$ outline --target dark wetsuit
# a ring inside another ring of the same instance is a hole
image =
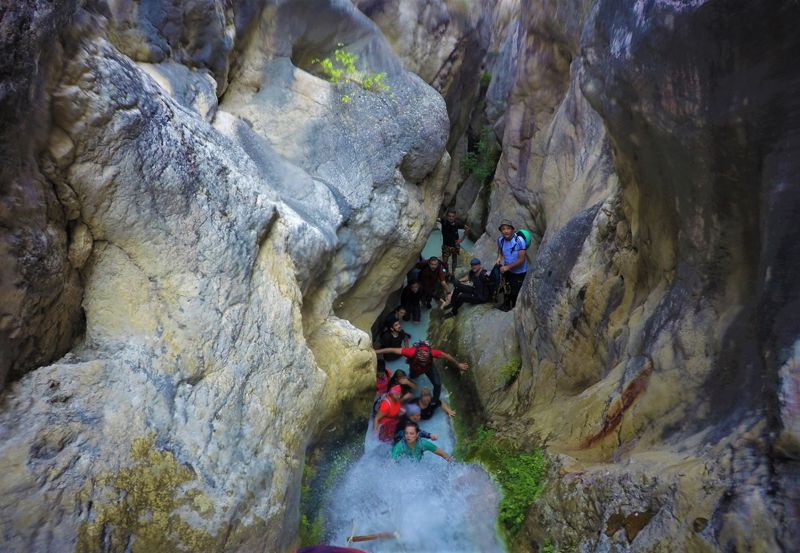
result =
[[[482,269],[478,274],[471,270],[468,276],[473,286],[469,286],[457,281],[454,288],[450,303],[452,308],[452,313],[456,314],[463,303],[479,304],[486,303],[489,299],[488,273]]]
[[[419,288],[416,293],[412,291],[410,286],[406,286],[401,293],[401,303],[408,313],[402,319],[406,321],[411,320],[414,322],[419,322],[421,314],[421,302],[423,298],[422,287]]]
[[[405,337],[412,338],[409,334],[402,330],[395,337],[390,330],[388,330],[382,334],[380,338],[380,343],[382,348],[402,348]],[[383,354],[385,360],[390,361],[394,361],[402,356],[398,354],[388,353]]]
[[[413,401],[420,407],[421,413],[421,419],[426,420],[431,419],[434,414],[436,409],[441,406],[441,401],[432,399],[427,407],[423,408],[421,406],[419,403],[419,398],[417,398]]]

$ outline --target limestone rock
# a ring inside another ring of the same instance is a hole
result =
[[[521,7],[518,51],[514,81],[506,108],[496,110],[503,151],[492,187],[485,235],[475,243],[478,256],[492,255],[499,220],[508,218],[538,234],[522,296],[513,314],[520,336],[521,371],[514,384],[482,399],[500,427],[509,414],[564,461],[563,470],[528,519],[521,550],[540,548],[548,541],[559,547],[592,551],[729,550],[791,550],[797,543],[795,410],[797,364],[794,360],[800,318],[788,313],[798,302],[796,279],[800,256],[785,225],[800,204],[796,190],[785,187],[796,164],[797,98],[788,94],[786,84],[797,72],[784,53],[798,41],[785,22],[797,17],[797,7],[743,5],[735,14],[709,2],[644,2],[628,6],[604,0],[562,3],[532,2]],[[470,345],[473,360],[491,351],[477,339],[485,313],[474,309],[459,316],[474,319],[450,335],[460,349]],[[565,513],[580,513],[581,519],[562,524]]]
[[[56,40],[60,66],[41,98],[49,118],[37,147],[28,152],[49,180],[12,193],[50,192],[28,206],[41,228],[56,228],[40,253],[60,252],[51,262],[54,281],[83,280],[84,333],[66,356],[13,382],[4,393],[0,422],[0,522],[5,551],[94,551],[102,549],[221,551],[287,550],[294,545],[304,451],[320,426],[337,417],[341,404],[372,390],[374,356],[366,329],[431,229],[450,165],[445,146],[448,122],[442,97],[416,77],[405,72],[373,24],[345,1],[279,3],[255,10],[246,2],[165,3],[159,10],[147,3],[73,5]],[[357,49],[367,68],[387,73],[394,97],[358,89],[344,90],[312,74],[301,53],[330,54],[340,40]],[[30,331],[36,345],[60,338],[57,328]],[[61,287],[33,282],[60,302]],[[3,249],[3,258],[42,267]],[[219,91],[228,90],[218,108],[210,77]],[[230,72],[231,59],[239,59],[239,72]],[[306,20],[312,4],[319,19]],[[28,36],[15,36],[24,51]],[[21,293],[18,304],[33,303]]]

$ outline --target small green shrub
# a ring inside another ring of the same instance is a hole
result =
[[[483,86],[487,86],[491,83],[492,75],[489,71],[485,71],[481,73],[480,84]]]
[[[330,57],[314,60],[320,67],[322,73],[332,84],[353,83],[368,91],[378,93],[391,91],[391,87],[385,83],[386,72],[371,73],[359,71],[356,66],[357,55],[344,49],[343,44],[339,43],[332,60]],[[351,96],[343,95],[340,100],[344,103],[350,102]]]
[[[459,453],[466,461],[478,461],[492,474],[502,489],[503,495],[500,504],[499,520],[506,532],[511,536],[516,535],[521,527],[529,509],[541,494],[544,488],[547,465],[543,450],[537,449],[532,452],[523,451],[510,439],[498,436],[495,431],[480,427],[473,438],[467,441]]]
[[[301,545],[306,546],[321,544],[324,538],[324,533],[322,517],[318,514],[313,521],[309,521],[307,514],[302,514],[300,521],[300,526],[299,530]]]
[[[498,371],[506,383],[513,381],[519,374],[521,370],[521,361],[519,357],[514,357],[509,359],[507,363],[499,367]]]
[[[467,152],[461,164],[462,173],[465,177],[473,174],[482,182],[493,175],[499,156],[499,152],[495,145],[492,127],[485,126],[482,130],[478,141],[473,151]]]

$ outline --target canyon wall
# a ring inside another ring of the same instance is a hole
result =
[[[479,91],[463,135],[451,134],[449,145],[456,166],[481,129],[488,127],[502,150],[493,176],[482,185],[453,170],[454,192],[444,199],[471,223],[483,221],[474,253],[488,264],[496,255],[497,224],[507,218],[535,233],[527,278],[517,308],[508,315],[484,306],[463,310],[455,320],[441,321],[436,332],[445,345],[471,361],[473,382],[492,426],[531,447],[545,446],[554,462],[550,482],[512,547],[534,552],[549,544],[562,551],[794,551],[800,543],[798,420],[798,275],[800,252],[792,223],[800,205],[796,183],[800,108],[796,90],[800,77],[791,55],[800,45],[793,29],[800,16],[796,2],[770,3],[642,0],[628,3],[595,0],[474,3],[467,12],[456,0],[416,4],[450,14],[450,27],[434,26],[439,37],[469,20],[486,54],[471,81]],[[386,30],[381,14],[400,13],[399,2],[361,2]],[[411,45],[394,48],[420,63],[436,57]],[[429,18],[417,17],[405,38],[431,27]],[[446,96],[447,88],[429,78]]]
[[[343,404],[371,389],[375,363],[367,330],[428,237],[449,173],[447,110],[440,95],[401,65],[377,27],[347,1],[45,2],[30,0],[2,10],[3,69],[0,268],[3,272],[0,300],[0,383],[0,524],[4,551],[271,551],[289,549],[296,537],[299,484],[305,450],[317,429],[337,417]],[[333,56],[338,46],[357,56],[360,72],[385,72],[388,90],[367,89],[354,82],[333,83],[321,73],[318,60]]]

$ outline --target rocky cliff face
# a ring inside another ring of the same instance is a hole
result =
[[[800,203],[794,182],[798,147],[798,99],[792,92],[800,76],[789,53],[799,45],[791,23],[800,15],[795,4],[638,1],[629,3],[596,1],[500,3],[482,8],[486,54],[482,67],[493,77],[470,118],[472,126],[490,126],[503,149],[488,191],[484,235],[475,246],[479,258],[494,259],[497,222],[507,217],[538,235],[520,304],[511,316],[476,307],[443,325],[439,334],[474,363],[479,396],[495,426],[546,446],[559,467],[515,546],[533,551],[548,543],[584,551],[792,551],[798,545],[798,330],[796,277],[800,260],[791,223]],[[466,200],[467,180],[453,197],[463,216]],[[519,364],[519,375],[508,380],[500,371]],[[453,13],[457,2],[440,2]]]
[[[370,388],[374,372],[370,338],[365,332],[426,239],[449,174],[448,121],[443,99],[418,77],[405,71],[374,24],[347,2],[279,2],[199,0],[195,2],[23,2],[2,12],[4,50],[15,54],[3,60],[3,190],[1,364],[5,386],[0,411],[0,519],[5,551],[283,550],[294,540],[304,450],[318,425],[335,417],[342,403]],[[358,56],[358,69],[385,72],[391,92],[373,92],[351,83],[331,84],[312,61],[331,56],[339,43]]]

